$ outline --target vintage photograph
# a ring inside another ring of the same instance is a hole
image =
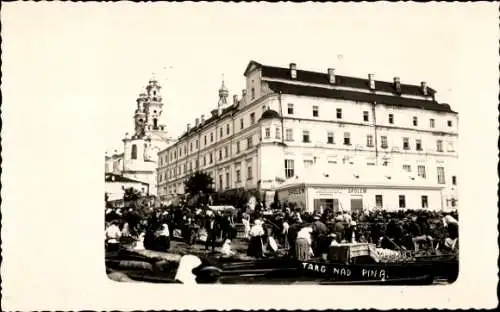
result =
[[[367,24],[350,33],[338,26],[349,19],[344,15],[318,16],[306,10],[300,14],[303,23],[295,24],[290,7],[274,24],[271,14],[261,16],[262,25],[250,28],[252,18],[237,10],[227,24],[224,8],[211,8],[206,21],[174,22],[161,18],[162,10],[152,24],[138,25],[133,34],[142,33],[130,62],[138,63],[153,58],[139,76],[129,76],[127,72],[116,72],[116,79],[138,82],[134,92],[129,88],[125,102],[109,101],[109,140],[105,157],[104,241],[106,272],[110,279],[121,282],[200,284],[438,285],[454,283],[459,274],[460,167],[458,150],[460,122],[459,107],[454,106],[452,82],[446,81],[448,66],[439,67],[428,61],[446,62],[446,54],[436,48],[422,48],[420,40],[438,41],[447,32],[438,30],[431,34],[411,25],[403,30],[391,27],[391,22],[372,28]],[[196,32],[179,36],[174,33],[176,27],[192,28]],[[312,32],[320,39],[315,46],[307,37]]]

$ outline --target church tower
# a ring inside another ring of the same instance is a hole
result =
[[[228,106],[228,100],[229,92],[227,88],[224,83],[224,79],[223,77],[221,87],[219,88],[219,92],[218,111],[219,115],[221,114],[222,110]]]
[[[159,121],[162,114],[163,105],[161,93],[161,87],[157,80],[152,78],[147,85],[144,92],[140,93],[136,100],[137,106],[133,116],[134,122],[134,132],[131,136],[126,134],[123,140],[124,144],[124,150],[123,175],[129,178],[149,183],[150,194],[156,195],[156,170],[158,153],[169,145],[171,140],[167,136],[166,126]]]

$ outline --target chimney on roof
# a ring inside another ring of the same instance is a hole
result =
[[[202,113],[201,117],[200,121],[201,119],[201,123],[204,123],[205,119],[203,118],[205,117]]]
[[[296,64],[294,63],[290,63],[289,66],[290,71],[290,75],[292,79],[296,79],[297,77],[297,73]]]
[[[396,92],[400,94],[401,93],[401,89],[400,78],[398,77],[394,77],[394,85]]]
[[[335,79],[336,81],[335,74],[335,69],[331,68],[328,68],[329,83],[331,84],[335,84]]]
[[[199,123],[199,118],[196,118],[195,121],[195,127],[198,127]]]
[[[190,130],[190,125],[188,122],[187,127],[187,132],[191,131]]]
[[[421,84],[422,93],[426,96],[428,95],[428,90],[427,83],[424,81],[422,81]]]
[[[233,96],[233,105],[237,105],[238,101],[238,96],[239,95],[235,94]]]
[[[375,85],[374,74],[368,74],[369,86],[369,88],[373,90],[375,89]]]

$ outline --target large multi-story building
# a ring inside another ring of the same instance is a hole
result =
[[[167,136],[166,126],[160,123],[160,118],[162,115],[163,103],[160,91],[161,87],[157,80],[151,79],[146,87],[146,92],[141,93],[137,99],[137,107],[134,114],[134,132],[131,136],[127,132],[123,140],[124,148],[122,153],[115,152],[114,154],[105,156],[105,172],[121,175],[125,178],[131,179],[146,183],[149,185],[148,191],[152,196],[157,194],[156,186],[157,160],[158,153],[169,145],[171,140]]]
[[[433,187],[440,190],[439,197],[440,208],[457,207],[457,172],[458,114],[447,104],[438,103],[435,98],[436,91],[423,82],[418,85],[403,84],[397,76],[390,82],[376,80],[371,73],[366,79],[337,75],[334,69],[327,69],[324,73],[299,70],[293,62],[288,68],[266,66],[251,60],[245,71],[246,87],[239,98],[234,94],[232,104],[228,103],[228,91],[223,83],[219,93],[218,107],[212,111],[209,118],[196,119],[193,127],[188,126],[186,131],[177,142],[159,153],[158,164],[158,194],[164,199],[183,193],[183,183],[193,171],[200,170],[210,174],[214,180],[216,190],[244,187],[264,191],[276,191],[294,181],[300,182],[310,171],[325,175],[356,168],[373,166],[407,174],[413,180],[424,181],[421,187]],[[331,181],[340,185],[343,181]],[[383,184],[384,179],[380,178],[379,184]]]

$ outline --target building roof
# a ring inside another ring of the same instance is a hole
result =
[[[212,112],[212,116],[206,120],[202,123],[201,123],[197,126],[191,128],[186,132],[179,137],[178,140],[179,141],[184,138],[188,136],[189,134],[193,133],[214,121],[222,118],[226,115],[236,110],[237,110],[237,105],[233,104],[229,106],[223,109],[222,108],[222,112],[219,116],[216,112],[218,110],[213,110]]]
[[[395,96],[383,95],[371,93],[353,91],[333,89],[300,85],[290,83],[274,82],[268,82],[269,88],[275,92],[280,92],[286,94],[330,98],[370,103],[374,102],[387,105],[402,107],[415,108],[435,111],[455,113],[448,104],[441,104],[433,100],[424,100]]]
[[[245,71],[245,75],[253,65],[261,69],[262,77],[290,80],[290,69],[265,65],[259,63],[255,61],[250,61]],[[309,83],[322,84],[330,84],[329,80],[329,76],[327,72],[323,73],[297,69],[297,78],[292,80]],[[349,76],[335,75],[335,85],[341,87],[346,87],[369,90],[369,80],[364,78],[352,77]],[[405,84],[401,83],[401,91],[399,94],[423,96],[422,88],[418,85]],[[393,82],[375,80],[375,91],[398,93]],[[432,96],[437,92],[428,86],[428,95]]]
[[[275,119],[273,118],[279,119],[281,118],[279,114],[279,113],[274,110],[268,109],[270,110],[266,110],[262,115],[261,120],[264,119]]]
[[[145,185],[149,185],[149,184],[145,182],[132,179],[124,177],[124,176],[111,173],[106,173],[105,176],[105,182],[121,182],[136,183],[140,183]]]

